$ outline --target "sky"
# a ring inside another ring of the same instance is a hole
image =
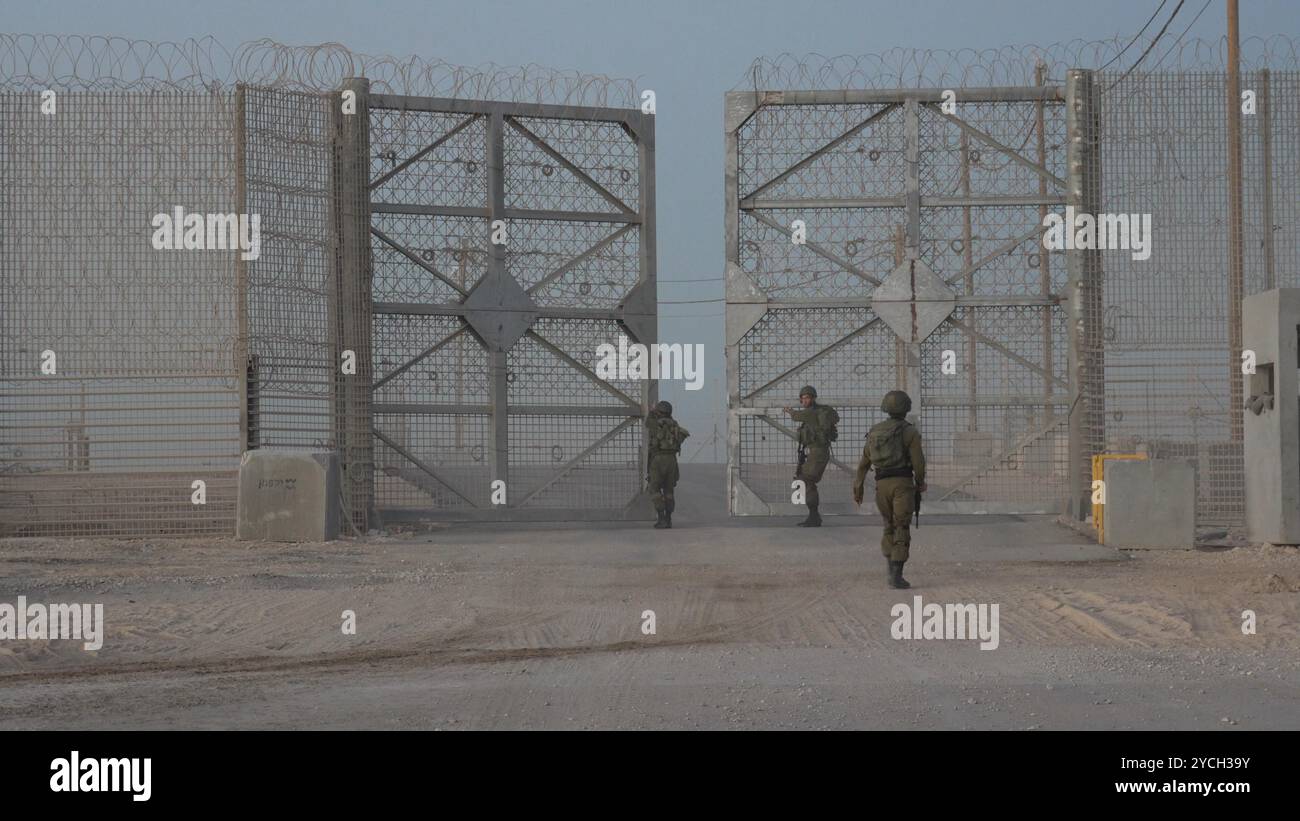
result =
[[[875,2],[868,0],[639,0],[548,0],[544,2],[380,0],[340,3],[327,0],[275,0],[187,2],[183,0],[47,0],[41,3],[7,3],[2,26],[9,33],[112,35],[158,41],[211,35],[228,47],[263,37],[298,46],[335,41],[367,54],[414,55],[460,64],[542,65],[635,80],[638,88],[656,91],[658,264],[661,341],[705,344],[705,390],[687,393],[681,382],[662,384],[660,394],[678,406],[678,418],[696,434],[687,454],[711,435],[715,422],[725,438],[725,384],[721,303],[673,304],[723,297],[723,93],[738,84],[754,57],[781,54],[861,55],[895,48],[956,49],[1132,37],[1155,10],[1159,0],[1096,0],[1085,2],[990,0]],[[1295,0],[1247,0],[1241,3],[1241,36],[1282,33],[1300,37],[1300,3]],[[1224,0],[1213,0],[1186,36],[1214,40],[1225,34]],[[1171,32],[1180,33],[1202,7],[1202,0],[1188,0]],[[1158,19],[1157,25],[1175,4],[1171,0]]]

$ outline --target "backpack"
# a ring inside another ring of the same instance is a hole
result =
[[[657,450],[679,453],[683,442],[689,437],[689,433],[671,418],[660,418],[652,429],[651,443],[652,447]]]
[[[802,444],[821,447],[828,447],[838,439],[837,424],[839,420],[839,414],[832,407],[824,405],[816,405],[814,417],[810,420],[802,423],[799,432],[798,441]]]
[[[901,419],[891,419],[875,425],[867,435],[867,455],[877,470],[891,470],[911,467],[910,455],[903,440],[903,436],[906,430],[911,427],[911,423]]]
[[[836,441],[838,437],[838,432],[837,425],[840,418],[838,412],[829,406],[818,406],[819,426],[824,437],[828,445]]]

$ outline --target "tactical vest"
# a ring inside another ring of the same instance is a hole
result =
[[[826,405],[816,405],[813,420],[801,423],[798,433],[798,440],[803,446],[828,447],[838,438],[837,426],[840,414],[831,407]]]
[[[656,419],[650,428],[650,449],[655,452],[669,452],[675,454],[680,452],[682,444],[689,435],[687,431],[670,418],[665,418]]]
[[[872,464],[875,468],[877,479],[912,475],[912,468],[909,451],[904,441],[904,433],[913,426],[904,419],[891,418],[875,425],[867,435],[867,452]]]

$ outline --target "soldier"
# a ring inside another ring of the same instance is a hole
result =
[[[905,417],[912,404],[909,396],[903,391],[894,390],[887,393],[880,408],[891,417],[873,426],[867,435],[861,458],[857,468],[853,492],[854,503],[862,505],[866,473],[874,465],[876,469],[876,503],[884,521],[881,547],[888,564],[888,583],[891,588],[905,589],[911,586],[902,576],[903,566],[909,558],[910,526],[916,495],[926,491],[925,475],[926,465],[919,432]]]
[[[689,433],[672,418],[672,405],[666,401],[659,401],[646,418],[648,454],[647,479],[657,515],[655,529],[672,528],[671,516],[675,506],[674,497],[674,488],[680,477],[677,455]]]
[[[829,462],[831,445],[837,438],[838,413],[829,406],[816,403],[816,389],[811,386],[804,386],[800,391],[801,409],[796,411],[788,407],[784,408],[785,413],[800,424],[797,434],[799,446],[799,455],[795,478],[805,483],[805,501],[810,514],[797,526],[818,527],[822,522],[818,511],[819,503],[818,485]]]

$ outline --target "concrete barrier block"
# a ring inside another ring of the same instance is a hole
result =
[[[1108,460],[1104,469],[1105,495],[1105,545],[1114,547],[1191,549],[1195,542],[1196,480],[1194,465],[1184,461],[1149,459],[1147,460]]]
[[[279,450],[254,450],[243,453],[239,471],[237,513],[237,538],[251,540],[288,541],[327,541],[337,538],[340,524],[339,465],[337,454]]]

